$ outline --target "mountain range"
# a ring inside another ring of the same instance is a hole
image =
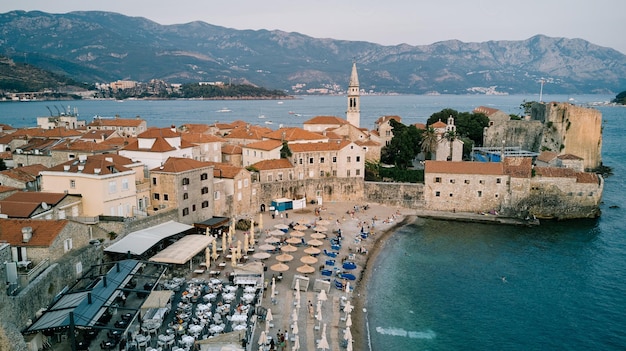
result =
[[[491,41],[479,43],[467,43],[456,40],[441,41],[430,45],[413,46],[405,44],[386,46],[368,42],[313,38],[305,35],[275,30],[236,30],[196,21],[184,24],[162,25],[141,17],[130,17],[115,13],[94,11],[53,14],[36,11],[14,11],[0,14],[0,54],[19,62],[25,62],[86,83],[107,82],[123,79],[142,81],[160,79],[172,83],[211,81],[247,83],[272,89],[281,89],[291,94],[311,92],[344,92],[347,87],[352,61],[357,62],[360,86],[365,92],[422,94],[429,93],[465,94],[504,93],[539,93],[540,81],[544,81],[544,92],[557,94],[598,93],[612,93],[622,91],[626,86],[626,55],[610,48],[602,47],[581,39],[556,38],[539,35],[520,41]]]

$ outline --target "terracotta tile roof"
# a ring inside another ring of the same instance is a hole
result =
[[[310,143],[299,143],[289,144],[289,147],[292,152],[308,152],[331,151],[335,151],[340,150],[349,145],[352,142],[345,140],[337,142]]]
[[[455,161],[437,161],[427,160],[425,163],[425,173],[462,174],[491,175],[504,175],[503,163],[497,162],[477,162]]]
[[[198,144],[218,142],[225,142],[225,139],[214,135],[196,132],[186,132],[181,135],[181,140],[187,143],[192,144]]]
[[[181,133],[170,128],[150,128],[143,132],[141,133],[136,137],[141,138],[149,139],[156,138],[171,138],[180,137]]]
[[[267,170],[284,169],[293,168],[293,166],[288,159],[272,159],[260,161],[252,165],[253,168],[260,171]]]
[[[319,124],[326,125],[331,124],[342,125],[348,123],[348,121],[344,119],[334,116],[316,116],[302,123],[305,125],[308,124]]]
[[[10,130],[15,130],[15,128],[7,124],[0,123],[0,128],[5,131]]]
[[[534,167],[535,175],[538,176],[547,177],[570,178],[576,178],[578,183],[598,183],[599,181],[598,175],[594,173],[582,172],[578,172],[573,169],[569,168],[555,167]]]
[[[17,192],[0,201],[0,212],[7,215],[12,218],[29,218],[44,202],[49,205],[54,206],[56,205],[67,196],[67,194],[61,193],[33,192]]]
[[[269,151],[282,147],[282,142],[279,140],[269,139],[271,140],[265,140],[244,145],[242,148],[247,148],[260,150]]]
[[[315,132],[329,139],[330,140],[340,140],[344,139],[344,136],[335,132],[332,130],[327,129],[325,132]]]
[[[480,107],[476,107],[473,111],[475,113],[481,113],[487,115],[485,116],[489,116],[492,115],[500,110],[497,109],[484,106],[478,106]]]
[[[432,124],[431,125],[432,128],[437,128],[435,129],[444,128],[448,125],[440,120]]]
[[[87,140],[101,140],[101,141],[106,139],[116,132],[115,130],[97,130],[93,129],[95,130],[90,130],[83,133],[80,139]]]
[[[101,142],[101,144],[106,145],[107,145],[113,149],[114,149],[118,150],[131,143],[139,141],[136,139],[138,138],[130,137],[114,137]]]
[[[0,193],[15,191],[20,189],[8,186],[0,185]]]
[[[42,132],[38,134],[39,137],[54,138],[60,138],[77,137],[82,136],[82,133],[76,130],[71,129],[59,128],[53,128],[55,129],[50,129],[42,130]]]
[[[55,145],[51,150],[60,151],[79,151],[92,153],[97,152],[102,152],[116,150],[112,146],[107,144],[97,143],[93,141],[83,140],[76,140],[74,141],[69,141]]]
[[[48,168],[43,165],[39,164],[32,165],[24,166],[5,170],[0,172],[0,174],[5,176],[22,182],[26,182],[35,181],[40,171],[44,171]]]
[[[113,127],[139,127],[145,120],[138,118],[133,119],[113,118],[96,118],[86,126],[91,127],[109,126]]]
[[[0,136],[0,144],[7,144],[14,140],[28,140],[29,137],[25,135],[3,134],[5,135]]]
[[[131,142],[122,148],[123,150],[136,151],[155,152],[160,153],[175,150],[175,148],[168,143],[164,138],[159,137],[155,140],[150,149],[139,148],[138,139]],[[181,145],[182,148],[182,142]]]
[[[394,120],[398,122],[401,122],[402,118],[400,116],[394,115],[385,115],[387,116],[382,116],[377,119],[375,123],[377,125],[379,125],[388,122],[393,119]]]
[[[35,137],[40,135],[43,130],[40,128],[35,128],[23,128],[17,129],[14,133],[10,134],[15,137],[21,137],[19,136],[30,138]]]
[[[129,171],[130,169],[124,166],[135,163],[131,159],[115,154],[100,154],[98,155],[88,156],[83,163],[78,159],[68,161],[50,168],[48,171],[57,172],[62,172],[71,173],[107,175],[122,172]],[[69,170],[65,171],[65,166],[69,166]],[[99,173],[95,171],[99,169]],[[81,166],[82,170],[79,169]]]
[[[557,156],[558,159],[565,160],[583,160],[583,158],[577,156],[572,154],[565,154]]]
[[[233,166],[229,164],[224,163],[212,162],[206,162],[214,167],[214,178],[225,178],[234,179],[240,172],[244,170],[244,168]]]
[[[237,139],[258,140],[262,140],[263,138],[271,129],[266,128],[257,126],[252,126],[248,127],[244,126],[239,126],[230,131],[231,132],[223,137],[226,139]]]
[[[423,123],[414,123],[413,125],[419,130],[426,130],[426,125]]]
[[[380,136],[380,133],[376,130],[372,130],[371,133],[373,135]]]
[[[548,163],[557,157],[558,154],[556,152],[548,151],[543,151],[537,156],[536,160],[539,161],[541,161],[547,163]]]
[[[281,128],[275,131],[266,134],[264,137],[270,139],[290,141],[307,140],[323,140],[328,138],[320,134],[304,130],[300,128],[294,127],[289,128]]]
[[[353,142],[356,144],[360,146],[370,146],[375,147],[380,146],[382,145],[378,142],[368,139],[369,140],[360,141],[360,140]]]
[[[242,154],[242,148],[240,145],[226,144],[224,145],[222,145],[222,154],[232,155],[241,154]]]
[[[528,157],[506,157],[504,160],[504,173],[512,177],[519,178],[528,178],[532,177],[532,158]]]
[[[47,150],[55,145],[60,142],[59,140],[44,138],[37,137],[29,139],[27,143],[22,145],[15,148],[23,151],[27,152],[35,150]]]
[[[166,161],[162,166],[151,169],[151,171],[170,173],[179,173],[188,171],[196,169],[205,168],[211,166],[206,162],[198,161],[193,159],[187,158],[173,157],[169,157]]]
[[[49,247],[68,224],[68,220],[44,220],[22,219],[0,219],[0,240],[5,241],[13,246],[30,247]],[[32,238],[26,243],[23,242],[22,228],[32,227]]]
[[[599,184],[599,179],[598,175],[594,173],[584,172],[578,172],[576,173],[577,183],[587,183],[591,184],[594,183]]]
[[[197,133],[209,133],[212,127],[207,124],[199,124],[187,123],[182,125],[180,129],[184,131],[184,132]]]
[[[11,151],[2,151],[4,152],[0,152],[0,158],[4,160],[11,160],[13,155]]]

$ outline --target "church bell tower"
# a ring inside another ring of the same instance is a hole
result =
[[[351,75],[350,78],[348,90],[348,108],[346,112],[346,117],[348,122],[354,126],[360,129],[360,102],[359,83],[356,65],[356,62],[353,62]]]

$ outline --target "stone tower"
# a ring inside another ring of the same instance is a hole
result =
[[[347,121],[355,127],[360,128],[360,105],[359,84],[357,70],[356,66],[356,62],[353,62],[352,70],[349,83],[348,92],[348,108],[346,112]]]

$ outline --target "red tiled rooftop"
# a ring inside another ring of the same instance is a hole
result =
[[[478,162],[456,161],[437,161],[427,160],[425,163],[425,173],[460,174],[492,175],[504,175],[503,163],[497,162]]]
[[[260,171],[267,170],[282,169],[293,168],[293,166],[288,159],[280,158],[282,159],[273,159],[260,161],[252,165],[253,168]]]
[[[56,237],[58,236],[68,223],[68,220],[43,220],[21,219],[0,219],[0,226],[2,229],[0,232],[0,240],[5,241],[13,246],[40,247],[47,247],[51,245]],[[32,227],[32,238],[26,243],[23,242],[22,228],[26,227]]]

